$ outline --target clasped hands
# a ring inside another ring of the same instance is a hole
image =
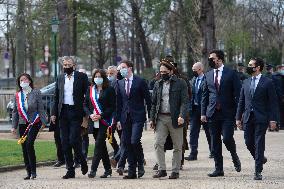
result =
[[[90,119],[95,122],[96,121],[100,120],[101,119],[101,115],[93,114],[92,114],[88,117],[92,118]]]

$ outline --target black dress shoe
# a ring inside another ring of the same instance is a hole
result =
[[[37,176],[36,173],[32,173],[30,179],[36,179]]]
[[[261,173],[255,173],[254,178],[254,180],[262,180],[262,176]]]
[[[265,156],[263,159],[263,164],[266,164],[267,162],[267,158]]]
[[[222,171],[216,171],[216,169],[213,173],[209,173],[208,176],[211,177],[217,177],[224,176],[224,172]]]
[[[127,175],[122,178],[124,179],[137,179],[137,175]]]
[[[158,170],[158,164],[156,163],[153,168],[153,170]]]
[[[96,172],[92,171],[88,174],[89,179],[90,178],[94,178],[96,176]]]
[[[88,167],[87,162],[85,162],[81,164],[81,171],[84,176],[88,171]]]
[[[157,178],[166,177],[167,175],[167,174],[166,170],[159,170],[159,172],[158,170],[154,176],[153,174],[153,178]]]
[[[241,163],[238,156],[236,154],[233,158],[233,160],[234,166],[236,171],[239,172],[241,171]]]
[[[144,176],[145,172],[144,168],[143,170],[138,170],[138,178],[140,178]]]
[[[58,161],[52,166],[55,167],[60,167],[65,164],[65,162],[59,161]]]
[[[124,169],[122,168],[118,168],[116,172],[121,176],[123,175],[124,171]]]
[[[169,177],[169,179],[178,179],[179,177],[179,173],[174,172],[173,171]]]
[[[31,176],[30,175],[26,175],[28,176],[24,177],[24,180],[29,180]]]
[[[189,155],[190,156],[183,158],[188,161],[193,161],[197,160],[197,156]]]
[[[61,178],[63,179],[75,178],[75,172],[69,172],[69,171],[65,174],[67,175],[65,175]]]
[[[112,170],[110,169],[108,170],[106,170],[103,175],[100,176],[100,178],[107,178],[107,177],[112,175]]]

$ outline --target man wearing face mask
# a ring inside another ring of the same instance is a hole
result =
[[[76,71],[75,70],[75,62],[74,58],[67,56],[62,57],[62,62],[64,73],[58,76],[55,86],[54,103],[51,116],[51,120],[54,124],[58,118],[61,136],[61,140],[66,162],[67,173],[62,178],[64,179],[75,178],[75,171],[72,150],[73,148],[76,157],[78,157],[81,164],[81,169],[83,176],[88,172],[88,168],[86,160],[82,152],[82,147],[80,137],[82,120],[84,115],[83,106],[85,96],[88,86],[88,78],[86,74]]]
[[[214,50],[210,52],[209,60],[209,66],[213,69],[205,74],[205,84],[202,92],[201,111],[201,122],[207,122],[211,136],[212,148],[212,152],[214,157],[215,165],[215,169],[212,173],[208,174],[209,177],[213,177],[224,176],[223,164],[222,147],[222,143],[221,136],[223,136],[223,142],[228,150],[231,154],[234,166],[236,171],[239,172],[241,171],[241,163],[237,154],[235,141],[233,136],[234,132],[235,116],[240,92],[240,88],[241,84],[236,71],[230,69],[224,66],[224,52],[220,50]]]
[[[189,144],[190,144],[191,151],[189,156],[184,158],[189,161],[197,160],[198,148],[198,141],[201,125],[203,125],[209,147],[209,151],[210,153],[209,157],[213,159],[213,155],[211,153],[211,142],[209,130],[208,125],[205,123],[202,124],[200,120],[201,112],[201,105],[202,89],[204,85],[205,77],[203,72],[204,68],[203,64],[200,62],[198,62],[193,65],[192,69],[194,77],[192,80],[192,98],[190,103],[191,111],[190,116],[191,114],[190,134],[189,138],[190,138]]]
[[[146,113],[145,106],[144,102],[146,102],[148,112],[150,112],[151,104],[151,99],[147,84],[143,79],[133,74],[133,64],[129,61],[126,60],[121,62],[120,67],[121,67],[120,72],[125,79],[118,81],[117,94],[117,121],[118,119],[117,127],[122,127],[122,142],[125,148],[127,155],[129,168],[128,169],[128,175],[125,176],[124,179],[137,179],[136,168],[138,164],[138,178],[143,176],[145,172],[143,162],[144,164],[144,158],[143,149],[141,144],[141,140],[144,124],[146,120]]]
[[[243,118],[244,128],[244,136],[246,145],[251,154],[255,160],[255,169],[254,180],[262,180],[262,176],[261,173],[263,169],[263,165],[268,161],[264,156],[265,146],[265,136],[268,125],[270,125],[271,129],[276,129],[276,120],[278,120],[278,114],[277,97],[274,85],[271,79],[266,77],[261,74],[264,66],[263,60],[259,58],[254,58],[250,60],[247,69],[247,73],[252,76],[245,80],[242,87],[239,100],[236,116],[236,125],[240,128],[242,127],[241,120]]]
[[[183,135],[183,127],[185,127],[185,121],[188,110],[188,93],[187,86],[186,82],[182,79],[178,78],[174,73],[175,68],[173,64],[165,58],[160,61],[160,70],[161,78],[155,83],[153,91],[152,100],[152,104],[150,118],[150,124],[151,128],[155,130],[155,150],[158,163],[158,170],[154,176],[153,174],[153,178],[159,178],[167,176],[165,160],[165,154],[164,147],[168,134],[170,134],[172,140],[173,146],[172,171],[171,176],[170,174],[169,179],[175,179],[179,178],[179,172],[181,164],[182,155]]]

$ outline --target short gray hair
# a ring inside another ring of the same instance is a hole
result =
[[[107,70],[111,70],[112,69],[117,70],[117,66],[112,65],[108,67]]]
[[[77,63],[77,57],[75,56],[63,56],[58,58],[58,62],[59,64],[63,64],[64,61],[72,61],[72,63],[76,65]]]

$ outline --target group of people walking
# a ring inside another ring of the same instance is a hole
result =
[[[234,138],[235,125],[244,130],[244,138],[248,149],[255,161],[255,167],[254,180],[261,180],[263,167],[268,159],[264,156],[265,146],[265,136],[267,128],[275,129],[279,118],[279,112],[274,84],[270,79],[261,74],[264,66],[263,60],[258,58],[251,59],[247,68],[247,72],[251,77],[244,80],[242,85],[237,72],[224,66],[224,52],[220,50],[212,50],[208,59],[211,70],[204,74],[204,65],[199,62],[195,63],[192,68],[194,77],[191,82],[184,78],[178,71],[172,57],[168,56],[161,60],[157,77],[153,81],[152,95],[150,94],[147,82],[133,73],[133,64],[126,60],[121,62],[117,69],[112,66],[106,71],[98,69],[93,72],[90,84],[87,75],[75,70],[76,63],[72,57],[63,57],[62,65],[64,73],[58,76],[55,86],[54,103],[51,115],[51,122],[59,128],[63,154],[66,165],[67,171],[63,179],[75,178],[75,168],[73,153],[80,165],[83,176],[88,173],[88,178],[95,178],[100,160],[102,160],[105,171],[101,178],[112,176],[112,167],[118,167],[117,172],[123,176],[126,160],[128,164],[128,173],[122,179],[134,179],[143,177],[145,173],[145,160],[141,141],[144,125],[148,117],[150,127],[155,130],[155,138],[154,147],[157,159],[157,171],[152,178],[167,177],[165,158],[165,143],[170,138],[173,150],[172,169],[169,179],[177,179],[182,168],[183,159],[190,161],[197,160],[199,133],[202,125],[206,135],[210,158],[214,158],[215,168],[208,176],[213,177],[224,176],[222,149],[222,140],[232,157],[232,161],[237,172],[241,172],[241,163]],[[36,179],[36,159],[33,145],[41,124],[46,125],[47,120],[44,114],[39,90],[34,89],[31,77],[27,74],[21,74],[18,79],[19,90],[16,94],[16,101],[13,111],[13,133],[18,126],[21,135],[27,135],[27,140],[22,143],[23,152],[27,173],[26,179]],[[81,126],[84,118],[88,120],[87,124],[93,134],[95,141],[95,149],[90,170],[82,149]],[[114,149],[114,157],[110,159],[107,149],[106,139],[116,142],[113,134],[116,129],[119,133],[120,139],[120,145]],[[190,130],[189,143],[191,150],[189,155],[184,157],[186,133],[190,116]]]

